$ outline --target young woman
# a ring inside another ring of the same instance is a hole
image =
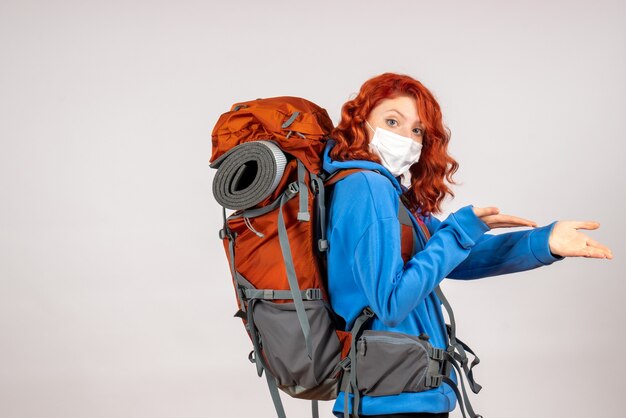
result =
[[[578,229],[598,229],[598,222],[558,221],[538,228],[535,222],[515,216],[501,214],[496,206],[481,208],[468,205],[451,214],[443,222],[432,215],[441,212],[441,203],[447,194],[454,195],[444,181],[454,184],[451,178],[459,164],[446,152],[450,136],[443,126],[440,106],[426,87],[410,76],[386,73],[366,81],[355,98],[343,104],[341,120],[325,150],[324,169],[330,173],[347,168],[370,169],[349,175],[334,186],[328,220],[328,236],[330,247],[328,258],[328,285],[331,304],[336,313],[344,319],[348,331],[366,306],[376,314],[367,324],[368,329],[409,334],[415,336],[426,333],[432,346],[446,349],[441,301],[433,291],[444,278],[468,280],[534,269],[568,257],[612,258],[611,250],[582,233]],[[457,400],[454,392],[446,383],[435,388],[419,392],[406,392],[389,396],[361,396],[359,412],[360,416],[401,417],[447,417]],[[426,225],[430,236],[425,246],[405,263],[401,256],[401,241],[398,214],[400,194],[409,201],[414,223]],[[486,233],[489,229],[522,226],[534,228],[495,235]],[[341,391],[333,410],[338,417],[343,415],[345,393]]]

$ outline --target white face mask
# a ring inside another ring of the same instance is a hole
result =
[[[421,153],[422,144],[412,139],[378,127],[374,130],[366,120],[367,124],[374,134],[370,143],[370,149],[378,155],[381,159],[383,164],[391,173],[395,177],[402,175],[402,184],[408,188],[410,185],[410,174],[408,171],[411,165],[418,161]]]

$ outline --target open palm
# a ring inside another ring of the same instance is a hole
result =
[[[551,253],[566,257],[575,257],[604,258],[613,259],[612,250],[577,230],[582,229],[591,230],[599,228],[600,223],[591,221],[558,221],[551,232],[549,239],[549,245]]]

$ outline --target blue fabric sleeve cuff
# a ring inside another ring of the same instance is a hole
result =
[[[472,242],[470,243],[463,243],[465,247],[471,247],[477,242],[484,233],[490,230],[489,226],[476,215],[473,210],[473,205],[470,204],[451,214],[455,219],[467,236]]]
[[[532,230],[530,236],[530,247],[532,252],[539,262],[545,265],[549,265],[556,261],[564,259],[565,257],[551,253],[549,246],[549,238],[552,230],[558,221],[555,221],[548,225]]]

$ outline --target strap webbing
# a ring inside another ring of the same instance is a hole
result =
[[[327,251],[329,246],[326,237],[326,219],[325,196],[325,189],[323,181],[317,176],[313,173],[310,173],[312,182],[315,186],[316,191],[317,211],[317,227],[320,232],[320,238],[318,241],[318,250],[321,252]]]
[[[436,296],[440,299],[450,318],[450,324],[446,326],[446,331],[443,335],[449,335],[449,341],[448,345],[453,348],[452,354],[461,365],[471,388],[474,393],[478,393],[483,387],[474,380],[472,368],[478,364],[479,364],[480,360],[468,346],[456,337],[456,323],[452,309],[447,299],[438,285],[435,289]],[[468,358],[465,349],[466,349],[475,357],[469,369],[467,364]]]
[[[356,168],[352,168],[354,169],[345,169],[339,170],[335,172],[331,175],[325,179],[325,184],[327,187],[332,185],[349,175],[360,171],[364,171],[367,169]],[[372,170],[375,171],[377,170]]]
[[[318,402],[317,400],[313,400],[311,401],[312,413],[312,418],[319,418],[319,407]]]
[[[358,389],[356,371],[356,342],[363,326],[375,315],[371,308],[366,307],[355,321],[351,330],[351,346],[349,354],[350,361],[349,382],[344,393],[344,418],[350,418],[349,411],[349,397],[351,392],[355,393],[352,408],[352,416],[355,418],[359,418],[358,414],[360,401],[360,393]]]
[[[442,303],[447,312],[450,319],[450,326],[445,330],[444,335],[449,334],[450,344],[456,343],[456,323],[453,311],[448,301],[439,285],[435,289],[435,293]]]
[[[278,390],[274,377],[265,369],[265,375],[268,386],[277,414],[278,418],[286,418],[286,416]]]
[[[305,311],[295,270],[289,241],[285,224],[283,212],[283,207],[288,200],[295,195],[298,190],[297,184],[292,183],[281,197],[279,210],[278,223],[278,233],[280,245],[286,269],[287,276],[291,291],[297,315],[305,340],[307,351],[307,356],[312,360],[312,342],[310,334],[310,327],[308,318]]]
[[[229,241],[228,247],[229,251],[230,265],[231,273],[233,278],[238,288],[241,284],[239,280],[239,276],[236,271],[235,266],[234,243],[235,238],[232,231],[228,228],[225,208],[223,206],[223,214],[224,224],[223,228]],[[242,295],[237,287],[236,292],[240,308],[244,312],[246,312],[246,307]]]
[[[260,299],[267,300],[288,299],[292,299],[292,294],[291,290],[256,289],[246,288],[243,293],[247,299]],[[322,300],[322,296],[321,289],[317,288],[311,288],[311,289],[300,290],[300,295],[303,300]]]
[[[308,210],[308,188],[305,182],[305,175],[306,169],[301,161],[298,158],[297,163],[298,184],[299,192],[299,211],[297,217],[298,220],[303,221],[310,221],[310,214]]]
[[[458,387],[449,377],[445,376],[442,377],[442,381],[449,385],[454,391],[456,395],[463,417],[466,418],[464,404],[471,418],[482,418],[482,416],[475,413],[471,405],[467,392],[465,388],[464,380],[461,372],[455,360],[447,352],[446,354],[450,363],[457,371],[458,378],[461,383],[462,393],[463,391],[463,397],[459,392]]]
[[[296,118],[300,113],[299,111],[295,111],[282,125],[281,127],[282,129],[286,129],[294,122]]]
[[[410,226],[412,229],[413,236],[411,254],[415,254],[417,250],[417,241],[418,241],[416,232],[412,222],[408,213],[408,210],[402,203],[398,205],[398,212],[397,214],[400,224]]]
[[[464,359],[461,355],[457,359],[461,364],[466,375],[471,388],[473,392],[477,394],[483,387],[475,381],[473,375],[473,367],[480,363],[480,359],[476,355],[473,350],[464,343],[460,339],[456,338],[456,343],[462,347],[459,347],[471,353],[474,357],[474,358],[468,370],[467,361],[467,355]],[[457,353],[454,353],[455,357],[457,356]]]
[[[272,211],[278,207],[280,203],[280,197],[271,203],[265,206],[259,208],[251,209],[247,209],[239,213],[234,213],[229,217],[234,218],[244,217],[249,218],[253,218],[268,213]]]
[[[260,346],[257,329],[255,325],[253,313],[254,307],[256,300],[251,300],[248,307],[247,316],[247,323],[248,329],[253,345],[255,356],[255,360],[254,362],[256,366],[258,376],[260,377],[262,375],[264,367],[262,354],[261,353]]]
[[[249,218],[255,218],[270,212],[277,208],[280,204],[281,195],[275,200],[271,203],[262,207],[258,208],[250,209],[246,209],[238,213],[234,213],[229,217],[232,219],[244,217]],[[298,178],[298,183],[300,182],[300,178]],[[304,192],[308,194],[308,190]],[[301,162],[300,165],[304,168]],[[307,209],[308,211],[308,205],[306,205]],[[291,195],[290,199],[293,197]]]

